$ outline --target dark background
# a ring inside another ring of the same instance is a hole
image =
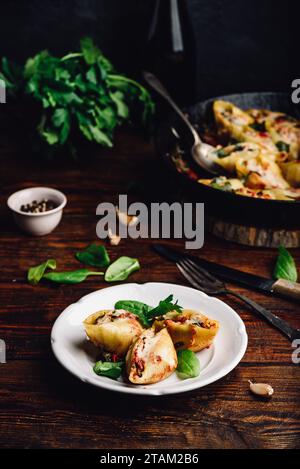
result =
[[[291,81],[299,75],[299,53],[296,48],[299,43],[299,8],[296,1],[288,0],[278,2],[273,0],[187,0],[189,16],[195,38],[196,54],[195,60],[197,81],[195,97],[200,98],[240,91],[289,90]],[[100,47],[112,60],[120,71],[136,75],[143,65],[148,31],[154,7],[155,0],[39,0],[14,1],[2,0],[0,15],[0,57],[5,55],[22,62],[30,55],[46,47],[55,53],[62,53],[77,48],[79,38],[85,35],[93,36]]]

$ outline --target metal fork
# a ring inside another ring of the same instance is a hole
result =
[[[189,283],[195,288],[201,290],[210,295],[225,295],[229,294],[238,298],[251,307],[258,315],[262,316],[265,320],[284,334],[292,341],[296,339],[300,339],[300,330],[292,327],[288,323],[272,313],[268,310],[249,298],[232,290],[228,289],[224,283],[212,275],[204,269],[195,263],[192,259],[185,258],[179,260],[176,264],[179,270]]]

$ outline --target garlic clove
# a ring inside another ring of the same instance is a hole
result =
[[[120,243],[121,239],[121,237],[115,234],[110,230],[112,229],[108,229],[108,236],[110,243],[112,246],[116,246]]]
[[[138,221],[138,217],[129,215],[125,212],[121,212],[116,206],[116,211],[119,221],[124,225],[132,225],[130,226],[136,225]]]
[[[249,380],[250,388],[251,392],[259,396],[267,397],[271,397],[273,395],[274,391],[274,390],[271,385],[264,383],[254,383]]]

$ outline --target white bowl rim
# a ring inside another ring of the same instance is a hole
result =
[[[28,187],[15,192],[8,197],[7,201],[7,205],[9,209],[18,214],[23,216],[36,217],[44,216],[48,215],[53,214],[62,210],[65,206],[67,202],[67,198],[64,193],[56,189],[50,187],[42,186],[34,186],[32,187]],[[58,206],[51,210],[45,212],[33,213],[28,212],[24,212],[12,206],[12,200],[22,193],[28,191],[32,190],[36,190],[36,189],[49,192],[56,195],[60,197],[62,201]]]

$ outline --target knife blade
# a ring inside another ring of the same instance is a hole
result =
[[[181,259],[187,258],[191,259],[198,264],[198,265],[214,275],[224,280],[264,292],[265,293],[276,294],[300,301],[300,284],[281,279],[276,281],[242,271],[206,260],[189,254],[183,253],[172,248],[170,248],[160,244],[154,244],[154,249],[157,253],[171,261],[177,262]]]

